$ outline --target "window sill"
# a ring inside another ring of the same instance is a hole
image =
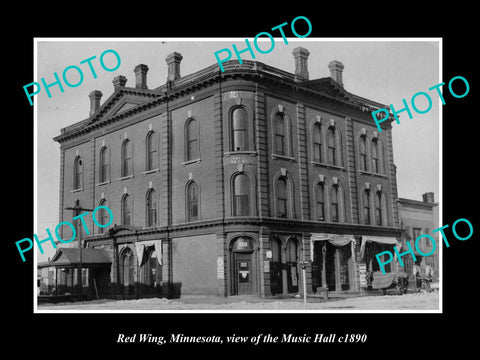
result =
[[[293,157],[282,155],[272,153],[271,156],[272,158],[276,159],[285,160],[293,162],[295,161],[295,158]]]
[[[98,182],[97,186],[109,185],[110,183],[110,181],[107,181],[99,183]]]
[[[181,166],[185,166],[190,164],[199,163],[201,162],[201,159],[199,158],[197,159],[191,160],[180,163]]]
[[[311,161],[311,164],[315,166],[319,166],[329,168],[345,171],[346,171],[344,167],[321,162]]]
[[[83,190],[83,188],[81,188],[77,189],[71,190],[71,194],[72,193],[82,192]]]
[[[358,170],[359,173],[364,175],[377,176],[375,177],[386,178],[384,179],[388,178],[387,175],[378,173],[371,172],[362,170]]]
[[[121,178],[117,179],[121,181],[131,179],[135,176],[133,175],[127,175],[129,176],[119,177]]]
[[[159,172],[159,168],[155,168],[157,169],[147,170],[143,172],[142,171],[142,175],[147,175],[152,173],[156,173]]]
[[[256,156],[257,154],[257,152],[255,151],[229,151],[224,153],[225,156],[238,155],[247,155]]]

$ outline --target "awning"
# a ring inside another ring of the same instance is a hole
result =
[[[360,250],[360,257],[363,258],[366,244],[368,242],[374,242],[382,244],[393,245],[397,245],[398,243],[397,239],[395,237],[391,237],[371,236],[362,236],[362,240]]]
[[[336,246],[344,246],[350,243],[351,242],[355,243],[355,239],[353,235],[345,235],[326,233],[312,233],[311,236],[311,240],[314,241],[328,241],[332,244]]]
[[[395,245],[397,244],[397,240],[395,237],[391,237],[371,236],[362,236],[362,240],[366,242],[367,241],[375,242],[379,243]]]
[[[145,247],[154,246],[157,257],[157,262],[158,260],[159,265],[162,265],[162,241],[160,240],[153,240],[149,241],[143,241],[135,243],[136,250],[139,261],[140,263],[143,259],[143,256],[145,248]]]
[[[50,262],[50,266],[60,267],[64,267],[77,266],[80,261],[80,253],[78,248],[58,248],[55,254]],[[87,248],[82,248],[82,267],[89,267],[94,265],[111,264],[111,260],[107,252],[103,250],[99,249]]]

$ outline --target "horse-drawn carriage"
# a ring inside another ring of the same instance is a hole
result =
[[[407,292],[408,282],[408,274],[404,272],[391,272],[383,274],[382,272],[378,271],[374,272],[371,272],[371,283],[372,289],[381,289],[385,296],[387,289],[398,289],[400,292],[400,294],[404,294]]]

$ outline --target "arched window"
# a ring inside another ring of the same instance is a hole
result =
[[[287,183],[286,178],[282,177],[277,180],[276,188],[277,202],[277,217],[280,218],[287,218],[288,212],[288,196]]]
[[[325,219],[325,203],[324,186],[321,182],[316,185],[316,220],[319,221],[324,221]]]
[[[274,118],[274,135],[275,153],[279,155],[287,155],[286,140],[287,132],[284,115],[277,113]]]
[[[99,182],[102,183],[107,181],[108,179],[109,165],[108,148],[105,146],[103,146],[100,151],[99,162]]]
[[[327,150],[328,162],[333,165],[337,164],[336,154],[335,135],[335,129],[332,127],[330,127],[327,132]]]
[[[249,198],[250,184],[248,176],[246,174],[240,173],[235,176],[233,182],[233,216],[246,216],[250,215],[250,207]]]
[[[160,284],[157,283],[157,279],[160,279],[161,271],[161,267],[158,263],[157,254],[153,247],[148,248],[145,254],[144,273],[144,284],[149,288],[148,291],[153,292],[151,291],[156,289]]]
[[[198,128],[198,121],[192,118],[187,120],[186,129],[186,161],[194,160],[199,158],[199,142],[198,137],[199,133]]]
[[[372,168],[372,172],[377,173],[379,173],[379,169],[378,151],[378,144],[376,140],[374,138],[371,143],[371,148]]]
[[[150,189],[147,194],[147,199],[146,203],[147,207],[147,227],[153,227],[157,225],[157,195],[155,190],[154,189]]]
[[[147,134],[146,141],[146,171],[154,170],[154,169],[158,168],[158,154],[157,150],[158,144],[157,138],[157,133],[153,131],[151,131]]]
[[[99,218],[97,218],[97,222],[99,219],[99,224],[103,225],[108,224],[109,220],[110,222],[110,218],[109,214],[106,209],[102,208],[100,208],[98,212],[99,212]],[[106,199],[102,199],[99,204],[99,206],[109,206],[107,205],[107,201]],[[98,227],[99,234],[104,233],[105,229],[106,228],[100,227]]]
[[[132,156],[132,147],[131,140],[130,142],[127,138],[122,144],[121,153],[121,165],[122,163],[121,172],[121,176],[123,177],[132,175],[133,171]]]
[[[286,261],[289,262],[298,262],[298,244],[296,240],[294,239],[289,239],[287,243],[286,256]]]
[[[370,213],[370,192],[368,189],[363,192],[363,218],[364,224],[371,224]]]
[[[133,252],[128,248],[122,253],[120,265],[121,284],[125,287],[134,286],[134,259]]]
[[[321,128],[320,124],[316,123],[313,128],[313,132],[312,136],[313,142],[313,160],[317,162],[322,162],[322,145],[321,132]]]
[[[122,225],[132,225],[132,205],[131,196],[127,194],[125,194],[122,198],[121,202],[122,220]]]
[[[232,151],[244,151],[249,149],[248,128],[248,120],[247,111],[242,107],[238,107],[233,110],[232,116]]]
[[[187,194],[187,221],[197,221],[199,216],[198,201],[198,188],[195,182],[191,181],[188,185],[186,190]]]
[[[361,136],[360,139],[359,149],[360,157],[360,170],[365,171],[367,170],[367,161],[366,144],[366,140],[365,136]]]
[[[281,244],[279,239],[277,238],[273,238],[271,239],[270,240],[270,246],[272,254],[271,262],[281,262]]]
[[[331,221],[334,222],[339,222],[339,210],[338,191],[339,191],[338,186],[332,186],[331,191],[331,217]]]
[[[74,168],[73,185],[73,190],[82,189],[83,185],[83,162],[80,156],[77,156],[74,161]]]
[[[382,194],[381,192],[377,192],[375,198],[375,211],[376,225],[381,226],[382,224]]]

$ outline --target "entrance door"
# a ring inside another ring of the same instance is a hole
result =
[[[253,290],[253,281],[252,277],[253,275],[252,271],[251,254],[241,254],[237,253],[235,257],[235,263],[237,290],[237,295],[248,295],[252,294]]]
[[[287,265],[287,270],[288,288],[288,292],[291,293],[295,293],[299,291],[298,286],[298,272],[297,263],[295,262],[288,262]]]

